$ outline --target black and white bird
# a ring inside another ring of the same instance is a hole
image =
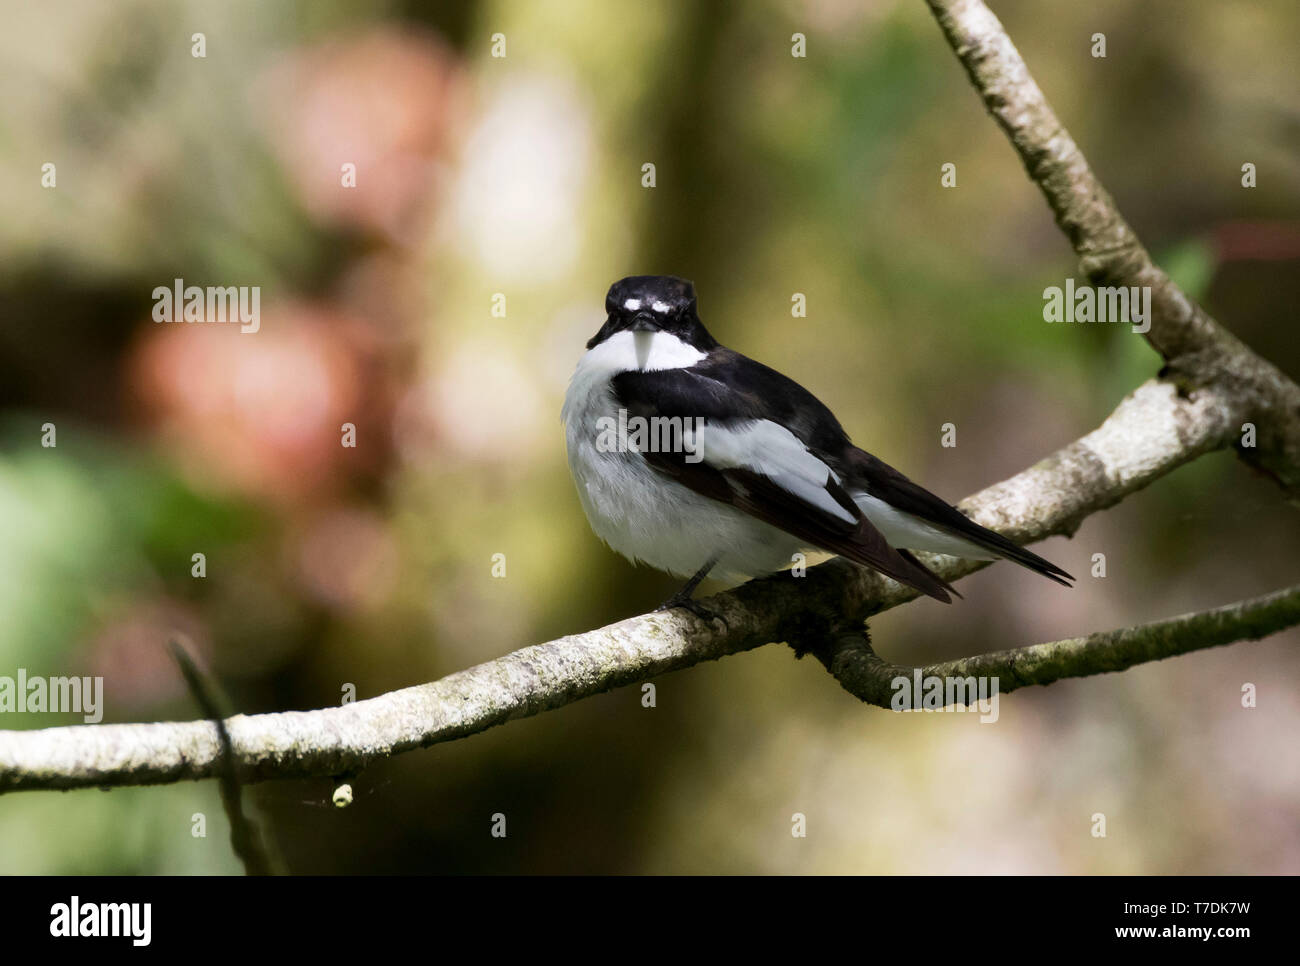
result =
[[[596,534],[623,556],[690,580],[659,609],[692,605],[691,594],[704,576],[753,577],[788,567],[799,550],[818,549],[839,554],[946,603],[955,589],[924,566],[910,551],[921,550],[974,559],[1007,558],[1067,587],[1074,578],[1055,565],[981,525],[869,453],[854,446],[831,411],[802,386],[778,372],[719,344],[700,323],[693,284],[672,276],[631,276],[614,283],[606,298],[607,321],[589,342],[572,378],[563,406],[568,458],[582,506]],[[638,425],[698,429],[670,437],[680,445],[655,446],[669,434],[633,433],[630,445],[611,445],[611,428]]]

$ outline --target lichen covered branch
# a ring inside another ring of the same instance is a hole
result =
[[[1253,445],[1236,446],[1239,457],[1274,478],[1292,501],[1300,500],[1300,386],[1222,327],[1156,265],[1045,98],[1003,26],[982,0],[926,0],[987,109],[1007,136],[1077,254],[1082,272],[1095,285],[1151,289],[1151,324],[1145,336],[1166,362],[1165,374],[1185,389],[1214,385],[1227,392],[1238,434],[1247,421],[1256,427]]]
[[[917,668],[886,662],[875,653],[862,629],[849,627],[812,652],[850,693],[868,703],[887,708],[905,690],[898,682],[912,682],[915,678],[940,680],[996,678],[998,695],[1032,685],[1046,685],[1062,679],[1121,671],[1139,664],[1245,640],[1256,640],[1300,623],[1300,584],[1277,592],[1206,611],[1128,628],[968,657]],[[977,693],[970,687],[961,692],[972,697]]]

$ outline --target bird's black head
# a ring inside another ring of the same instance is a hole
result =
[[[719,344],[711,337],[698,318],[694,288],[691,282],[672,276],[647,276],[628,276],[612,284],[606,299],[607,320],[587,344],[589,350],[617,333],[624,331],[663,331],[676,336],[683,341],[706,352]]]

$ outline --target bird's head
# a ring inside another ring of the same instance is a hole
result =
[[[705,351],[717,345],[699,320],[696,310],[696,297],[692,282],[672,276],[647,276],[628,276],[613,284],[606,297],[607,318],[603,326],[587,344],[589,350],[622,331],[643,332],[666,332],[688,344]]]

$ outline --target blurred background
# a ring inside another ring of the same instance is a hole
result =
[[[780,368],[819,394],[861,444],[952,501],[1010,475],[1090,430],[1160,362],[1128,327],[1046,325],[1041,292],[1077,273],[1070,248],[919,0],[602,3],[596,1],[3,3],[0,44],[0,673],[103,675],[106,721],[189,719],[198,714],[163,644],[186,633],[242,712],[317,708],[423,682],[528,645],[640,613],[672,593],[674,579],[626,564],[590,533],[567,473],[559,413],[564,388],[614,279],[669,272],[695,280],[702,319],[722,342]],[[653,710],[633,687],[375,766],[356,779],[353,808],[333,810],[328,780],[260,784],[245,791],[293,872],[963,873],[1275,873],[1300,871],[1300,659],[1292,633],[1007,697],[993,726],[970,714],[895,715],[856,703],[816,664],[779,645],[658,679]],[[1104,0],[1087,5],[993,4],[1053,104],[1155,257],[1222,322],[1291,375],[1300,376],[1292,307],[1300,253],[1300,95],[1294,57],[1300,10],[1295,4]],[[1272,484],[1220,453],[1199,461],[1038,549],[1082,579],[1071,592],[1003,563],[965,580],[955,607],[922,600],[872,621],[877,650],[893,661],[922,662],[1128,625],[1275,590],[1300,578],[1300,522]],[[0,796],[0,873],[238,873],[213,782],[168,787]],[[154,287],[260,285],[261,331],[152,321]],[[74,714],[6,714],[0,726],[21,729],[80,723]],[[1242,163],[1258,166],[1258,188],[1241,188]],[[1241,708],[1243,683],[1258,686],[1258,708]],[[791,837],[792,813],[807,815],[807,838]],[[495,812],[507,815],[508,838],[490,837]],[[208,815],[208,837],[191,836],[193,813]],[[356,424],[357,447],[340,446],[342,423]],[[939,187],[946,162],[957,165],[957,188]],[[957,425],[957,447],[939,445],[944,422]],[[42,424],[57,425],[57,448],[41,446]],[[807,317],[791,317],[793,293],[807,296]],[[1095,32],[1107,36],[1106,58],[1090,56]],[[793,33],[806,35],[807,57],[791,56]]]

